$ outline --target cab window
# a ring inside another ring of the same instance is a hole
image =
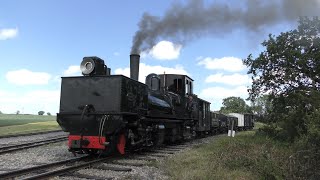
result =
[[[193,94],[192,89],[192,81],[191,81],[187,79],[186,80],[185,90],[186,94],[190,95],[188,94]]]

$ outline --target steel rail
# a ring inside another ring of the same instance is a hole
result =
[[[36,135],[46,134],[58,132],[64,132],[61,130],[51,130],[49,131],[45,131],[30,133],[16,134],[2,135],[1,134],[0,139],[8,138],[17,137],[29,136]]]
[[[19,144],[12,145],[1,147],[0,148],[0,154],[3,154],[16,151],[25,149],[35,147],[44,145],[48,144],[62,141],[67,139],[67,137],[57,137],[59,138],[54,138],[43,140],[31,142]]]
[[[31,173],[38,170],[46,169],[57,166],[67,164],[67,163],[79,161],[84,160],[89,158],[89,156],[85,156],[83,157],[76,158],[60,161],[51,163],[37,166],[35,166],[27,168],[16,170],[0,174],[0,179],[8,179],[16,177],[29,173]]]
[[[111,159],[110,157],[106,157],[106,158],[99,159],[91,161],[76,165],[60,169],[43,173],[32,176],[27,177],[22,179],[23,180],[29,180],[44,179],[48,178],[65,174],[71,171],[73,171],[87,167],[90,167],[95,164],[104,162]]]

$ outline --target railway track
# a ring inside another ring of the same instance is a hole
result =
[[[133,169],[126,167],[115,167],[109,165],[132,166],[143,166],[143,164],[136,164],[138,163],[133,164],[122,162],[117,162],[113,160],[125,159],[122,155],[121,157],[112,157],[96,158],[89,156],[85,156],[83,157],[75,158],[46,164],[23,169],[15,170],[0,174],[0,179],[18,179],[25,180],[44,179],[52,177],[61,176],[75,176],[79,178],[100,179],[106,179],[104,178],[91,176],[77,173],[76,171],[87,167],[94,168],[101,170],[117,171],[128,172]],[[109,163],[107,164],[101,164],[103,163]],[[155,159],[148,159],[153,160]]]
[[[0,139],[5,138],[20,137],[26,136],[37,135],[52,133],[59,132],[64,132],[61,130],[53,130],[49,131],[45,131],[41,132],[30,133],[18,134],[4,135],[0,136]]]
[[[25,143],[16,144],[12,145],[7,145],[3,147],[0,147],[0,155],[3,154],[8,153],[25,149],[31,148],[48,144],[58,142],[63,141],[67,139],[68,138],[64,136],[62,137],[53,138],[37,141],[36,141]]]
[[[125,156],[121,156],[98,158],[98,160],[96,156],[87,156],[60,161],[55,162],[27,168],[16,170],[11,171],[0,174],[0,179],[21,179],[25,180],[38,179],[44,179],[52,177],[61,176],[69,176],[81,178],[94,179],[109,179],[107,178],[102,178],[97,176],[93,176],[77,173],[76,171],[87,167],[94,168],[100,170],[118,171],[125,172],[129,172],[133,169],[127,166],[141,167],[146,165],[142,163],[119,162],[119,160],[135,160],[152,161],[156,161],[156,158],[162,158],[171,155],[173,151],[178,152],[178,150],[171,150],[168,155],[164,147],[160,149],[148,150],[147,152],[135,154],[129,154]],[[165,153],[165,155],[160,153]],[[112,165],[118,166],[116,167]]]
[[[145,150],[140,152],[136,152],[132,154],[128,153],[127,155],[123,156],[115,156],[103,158],[97,158],[97,156],[87,156],[60,161],[55,162],[27,168],[16,170],[1,170],[5,172],[5,173],[0,174],[0,179],[45,179],[53,177],[67,177],[71,178],[100,179],[112,179],[118,175],[110,177],[109,171],[121,173],[127,173],[137,168],[143,169],[151,164],[150,162],[159,160],[160,159],[171,156],[171,155],[179,152],[187,147],[193,146],[199,144],[197,143],[190,142],[186,144],[181,144],[174,146],[167,146],[154,148]],[[96,170],[103,173],[96,174],[87,173],[94,170]],[[138,162],[132,162],[132,160],[136,161]],[[148,162],[146,165],[146,161]]]
[[[47,177],[49,177],[48,172],[42,173],[39,174],[39,172],[50,169],[70,163],[74,163],[80,161],[88,159],[88,156],[84,156],[86,157],[82,157],[65,160],[42,165],[30,167],[31,168],[27,168],[11,171],[4,173],[0,174],[0,179],[24,179],[37,179],[36,175],[47,174]],[[26,176],[27,173],[30,176]],[[51,171],[51,173],[53,172],[55,171]],[[41,178],[41,176],[38,177]]]

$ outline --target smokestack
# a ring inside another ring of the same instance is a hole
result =
[[[135,80],[138,81],[139,75],[139,71],[140,55],[138,54],[131,54],[130,57],[130,78]]]

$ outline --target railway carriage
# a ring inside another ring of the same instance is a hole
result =
[[[238,128],[237,128],[239,131],[244,130],[252,129],[254,127],[254,123],[255,117],[253,114],[245,113],[246,114],[234,113],[229,113],[229,115],[234,116],[238,118]]]

